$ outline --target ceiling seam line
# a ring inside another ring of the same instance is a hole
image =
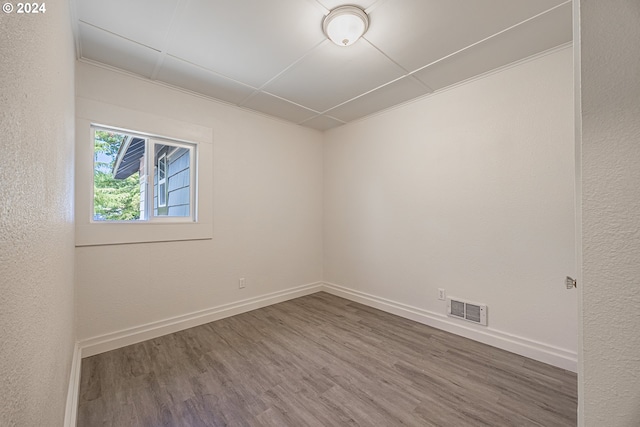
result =
[[[368,14],[370,13],[382,5],[389,0],[377,0],[376,2],[364,10],[365,13]]]
[[[96,25],[89,23],[78,18],[78,22],[80,22],[84,24],[94,28],[112,35],[123,40],[126,40],[139,46],[142,46],[155,51],[158,52],[162,52],[158,49],[139,42],[123,36],[121,35],[105,29]]]
[[[294,105],[317,114],[323,114],[322,112],[302,105],[288,99],[279,96],[274,94],[267,91],[259,91],[257,92],[265,94],[271,96],[272,96],[278,99]]]
[[[244,106],[245,103],[254,98],[257,94],[261,93],[261,91],[257,89],[254,89],[253,92],[248,95],[240,101],[240,102],[236,104],[241,107]]]
[[[391,106],[352,120],[348,123],[368,118],[366,117],[377,115],[387,111],[393,110],[412,103],[418,102],[424,99],[442,94],[442,93],[487,77],[522,64],[559,51],[565,49],[573,44],[573,40],[540,52],[504,65],[499,67],[468,78],[438,89],[430,93],[427,93]]]
[[[156,61],[153,72],[151,74],[150,79],[153,80],[157,80],[157,77],[160,71],[160,69],[164,63],[164,59],[165,59],[167,55],[165,51],[160,51],[158,59]]]
[[[328,109],[321,112],[321,114],[325,114],[333,110],[350,102],[358,99],[377,90],[392,84],[408,76],[402,76],[387,82],[361,94],[347,100]]]
[[[416,77],[413,76],[411,72],[390,57],[367,38],[363,36],[362,38],[381,54],[394,64],[400,68],[405,72],[404,76],[400,77],[411,77],[415,81],[421,86],[425,88],[427,91],[431,92],[435,91],[430,86]],[[388,84],[393,82],[393,81],[386,83]]]
[[[390,57],[367,38],[364,36],[360,37],[364,40],[377,51],[390,61],[395,65],[405,72],[405,76],[411,74],[411,72]]]
[[[504,29],[485,38],[460,49],[434,61],[419,68],[411,72],[408,74],[412,75],[458,54],[507,32],[521,25],[531,21],[567,4],[570,4],[572,0],[569,0],[562,3],[537,14],[533,16]]]
[[[330,10],[325,7],[319,0],[308,0],[310,1],[316,5],[319,9],[322,9],[325,16],[330,13]]]
[[[295,66],[321,46],[327,43],[329,39],[325,39],[320,42],[314,46],[288,66],[278,73],[275,76],[268,80],[257,88],[259,91],[263,91],[266,86],[274,81],[280,77]]]
[[[234,103],[189,89],[159,80],[152,80],[147,77],[140,74],[113,66],[94,60],[86,58],[82,58],[78,61],[97,67],[112,71],[112,72],[128,76],[136,79],[166,87],[174,90],[201,98],[210,100],[218,103],[237,108],[241,108]],[[266,114],[259,112],[257,113]]]
[[[211,69],[200,65],[179,57],[169,54],[166,55],[170,57],[186,63],[192,66],[213,74],[220,77],[233,82],[240,85],[251,89],[255,91],[259,90],[259,89],[246,83],[237,80],[220,73]]]
[[[327,117],[331,119],[341,123],[342,124],[346,124],[349,122],[344,121],[333,116],[327,115],[321,113],[316,115],[302,121],[296,123],[297,125],[301,125],[319,117]]]
[[[172,14],[172,16],[169,22],[168,30],[166,32],[163,40],[161,44],[161,49],[160,54],[150,78],[153,80],[157,80],[158,75],[166,57],[168,55],[167,48],[168,41],[175,30],[175,24],[178,15],[182,8],[186,6],[184,0],[178,0]]]
[[[125,70],[97,61],[85,58],[78,59],[78,61],[86,64],[107,70],[139,80],[167,88],[179,92],[210,101],[221,105],[225,105],[231,108],[235,108],[239,110],[253,113],[277,121],[296,124],[296,122],[277,116],[259,111],[240,106],[232,102],[228,101],[178,86],[159,80],[150,80],[149,78],[133,72]]]

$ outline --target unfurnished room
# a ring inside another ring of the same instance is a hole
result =
[[[27,3],[3,0],[0,26],[0,425],[25,427],[162,426],[541,426],[640,427],[640,135],[640,2],[636,0],[168,0],[57,0]]]

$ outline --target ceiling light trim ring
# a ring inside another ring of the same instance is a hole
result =
[[[356,6],[347,5],[334,8],[323,20],[323,32],[331,41],[340,46],[348,46],[354,43],[365,34],[369,26],[369,18],[365,11]]]

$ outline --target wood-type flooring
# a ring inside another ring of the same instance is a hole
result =
[[[83,359],[79,397],[78,426],[149,426],[444,426],[576,426],[577,383],[575,374],[325,293],[321,292]]]

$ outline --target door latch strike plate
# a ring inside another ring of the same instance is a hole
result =
[[[570,278],[572,277],[567,276],[565,280],[566,288],[569,289],[577,288],[577,283],[576,279]]]

